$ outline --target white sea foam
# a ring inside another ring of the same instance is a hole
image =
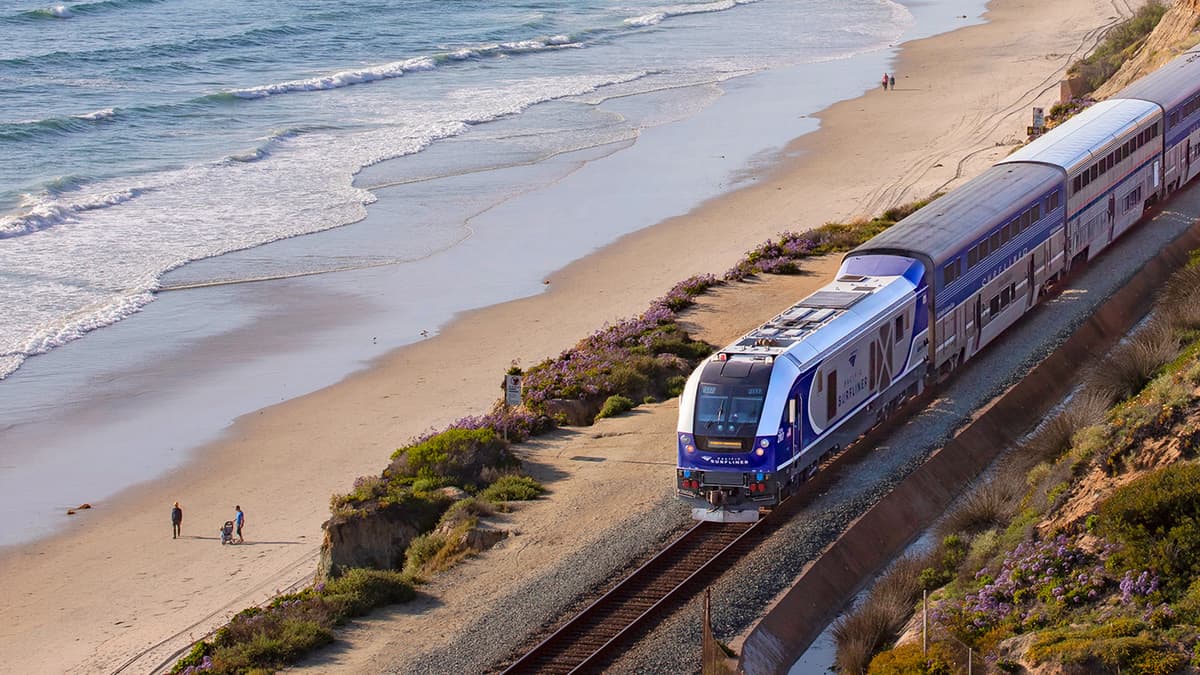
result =
[[[68,7],[64,5],[57,5],[48,9],[47,12],[52,16],[58,18],[69,18],[74,16]]]
[[[90,121],[94,121],[112,119],[115,115],[115,110],[112,108],[106,108],[86,113],[71,116],[76,118]]]
[[[341,71],[330,75],[266,85],[244,89],[233,90],[229,93],[240,98],[252,99],[285,93],[335,89],[361,83],[400,77],[409,72],[433,70],[436,66],[432,58],[426,57],[403,60],[365,69]]]
[[[327,128],[286,128],[267,137],[265,147],[228,160],[141,176],[85,185],[57,197],[49,195],[28,198],[21,215],[0,221],[0,237],[7,237],[0,274],[20,282],[0,284],[0,306],[21,308],[0,331],[0,367],[10,372],[27,356],[45,352],[138,311],[151,300],[163,273],[188,262],[361,220],[374,195],[352,185],[352,176],[365,166],[399,156],[417,153],[438,139],[460,134],[472,124],[515,114],[536,103],[591,92],[608,84],[633,81],[646,74],[637,71],[606,75],[545,76],[491,86],[460,89],[447,96],[450,106],[411,107],[368,130],[353,133]],[[428,253],[428,244],[412,240],[410,253],[397,252],[398,259]],[[70,223],[54,237],[18,236]],[[39,297],[39,303],[20,306],[21,296]],[[395,105],[395,98],[381,94],[378,101]]]
[[[77,220],[80,213],[113,206],[129,201],[139,196],[143,192],[135,187],[110,193],[84,197],[77,201],[66,201],[54,196],[35,197],[27,194],[22,203],[22,213],[0,217],[0,239],[10,238],[43,230],[60,224]]]
[[[670,17],[694,14],[726,11],[740,5],[754,3],[758,0],[719,0],[715,2],[692,4],[675,5],[658,8],[653,12],[627,19],[623,23],[632,26],[647,26],[657,24]]]

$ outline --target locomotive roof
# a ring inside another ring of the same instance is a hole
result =
[[[843,339],[912,291],[914,286],[902,276],[868,276],[841,273],[837,279],[796,303],[719,352],[730,358],[777,356],[789,352],[802,362]],[[851,321],[838,321],[847,315]]]
[[[1196,83],[1200,81],[1200,52],[1193,51],[1182,54],[1156,70],[1131,84],[1112,97],[1116,99],[1139,99],[1162,105],[1165,109],[1170,110],[1182,104],[1194,94]]]
[[[1030,196],[1039,197],[1061,183],[1062,175],[1059,169],[1039,164],[1019,163],[992,166],[972,180],[933,201],[847,254],[847,258],[864,255],[889,254],[915,258],[937,267],[952,257],[961,254],[964,248],[998,225],[1013,217],[1029,206]]]
[[[1099,151],[1134,125],[1160,112],[1158,106],[1147,101],[1132,99],[1110,99],[1095,104],[1016,151],[997,164],[1036,162],[1057,166],[1068,172],[1082,164],[1089,163],[1094,159],[1094,152]]]

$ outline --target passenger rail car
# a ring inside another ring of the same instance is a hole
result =
[[[834,281],[793,305],[703,362],[689,379],[681,397],[677,437],[677,492],[700,520],[753,521],[761,508],[779,503],[828,456],[889,415],[902,401],[956,370],[1037,304],[1048,286],[1107,247],[1142,216],[1147,205],[1186,184],[1200,169],[1200,54],[1187,53],[1108,100],[1096,104],[847,254]]]

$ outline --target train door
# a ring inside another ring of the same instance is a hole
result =
[[[1187,181],[1192,180],[1192,139],[1188,138],[1186,143],[1183,144],[1183,183],[1187,183]]]
[[[802,410],[800,403],[800,398],[798,394],[792,396],[788,401],[787,416],[787,424],[791,438],[790,449],[790,457],[797,457],[800,453],[803,447],[802,434],[803,425],[799,422],[799,411]]]
[[[974,314],[975,331],[974,338],[974,343],[972,353],[977,352],[981,346],[980,342],[982,330],[982,295],[977,295],[975,299]]]
[[[835,419],[837,415],[837,371],[833,370],[828,374],[826,385],[827,423],[832,423]]]
[[[1027,283],[1026,306],[1026,310],[1032,307],[1037,301],[1037,287],[1035,273],[1035,264],[1036,252],[1027,256]]]
[[[1115,194],[1110,194],[1109,196],[1107,209],[1108,227],[1107,243],[1113,240],[1115,233],[1115,217],[1116,213]]]

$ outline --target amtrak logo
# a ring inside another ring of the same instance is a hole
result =
[[[849,366],[854,367],[857,356],[857,348],[850,353],[849,358]]]

